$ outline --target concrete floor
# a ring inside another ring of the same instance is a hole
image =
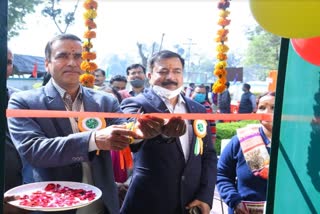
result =
[[[227,214],[228,212],[228,207],[225,203],[221,202],[219,194],[217,190],[215,190],[214,198],[213,203],[212,209],[210,213],[211,214]]]

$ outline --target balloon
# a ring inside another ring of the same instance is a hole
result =
[[[315,38],[305,39],[291,39],[291,42],[294,49],[299,56],[310,63],[315,65],[320,66],[320,37],[313,37]]]
[[[270,32],[276,35],[286,38],[308,38],[313,37],[320,36],[320,0],[250,0],[250,5],[251,11],[254,17],[261,27]]]

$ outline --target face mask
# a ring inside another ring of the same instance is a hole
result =
[[[205,94],[196,94],[194,98],[195,101],[199,103],[201,103],[205,102],[205,98],[206,98]]]
[[[179,95],[183,88],[183,86],[173,91],[168,89],[155,85],[154,84],[153,89],[158,95],[166,98],[169,99],[173,98]]]
[[[144,85],[145,81],[140,79],[134,79],[136,80],[131,80],[130,83],[134,88],[142,88]]]

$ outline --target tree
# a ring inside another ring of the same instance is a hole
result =
[[[68,12],[64,14],[63,15],[63,11],[61,8],[57,8],[57,5],[59,5],[60,0],[48,0],[47,5],[42,11],[42,15],[46,17],[48,16],[51,18],[61,34],[62,34],[66,33],[68,28],[74,21],[75,20],[74,15],[78,7],[79,1],[80,0],[77,0],[77,1],[72,12]],[[64,30],[62,27],[64,24]]]
[[[246,33],[249,43],[248,47],[246,51],[244,60],[243,64],[247,67],[255,68],[256,75],[255,75],[257,79],[263,80],[267,77],[269,70],[273,70],[278,68],[279,55],[280,49],[280,44],[281,38],[268,32],[264,31],[261,27],[257,25],[248,29]]]
[[[35,12],[35,6],[39,5],[43,1],[41,0],[9,0],[8,5],[8,39],[18,35],[20,30],[24,29],[24,25],[25,23],[24,18],[27,14]]]

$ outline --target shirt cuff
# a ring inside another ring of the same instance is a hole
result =
[[[137,144],[143,141],[143,139],[133,139],[135,140],[131,143],[133,144]]]
[[[88,151],[91,152],[97,150],[99,150],[96,144],[95,139],[95,134],[97,133],[93,132],[92,133],[89,140],[89,146]]]

